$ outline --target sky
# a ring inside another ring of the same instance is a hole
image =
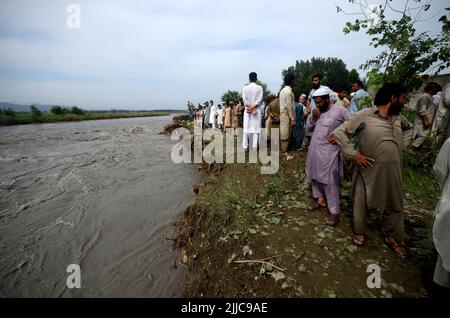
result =
[[[342,30],[346,22],[354,17],[337,12],[336,4],[348,12],[356,11],[356,7],[345,0],[319,0],[311,1],[289,0],[135,0],[131,1],[119,0],[1,0],[0,5],[0,101],[24,104],[43,104],[81,107],[87,109],[184,109],[189,99],[197,104],[211,99],[220,103],[220,96],[228,90],[241,90],[248,80],[248,73],[256,71],[260,80],[268,84],[269,89],[276,93],[282,85],[281,71],[297,61],[318,57],[339,57],[347,64],[348,69],[357,68],[380,51],[369,46],[370,38],[362,32],[345,35]],[[438,33],[441,25],[435,22],[444,11],[447,0],[433,0],[430,15],[438,17],[419,24],[419,31]],[[79,28],[73,28],[73,11],[67,11],[70,4],[76,4],[80,10]],[[394,7],[401,8],[406,1],[392,1]],[[381,2],[368,0],[369,4]]]

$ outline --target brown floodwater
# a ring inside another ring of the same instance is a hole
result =
[[[170,121],[170,117],[136,118],[0,127],[0,297],[178,297],[182,295],[187,272],[179,264],[167,238],[173,236],[170,222],[182,212],[193,198],[192,185],[199,183],[201,176],[193,165],[176,165],[169,159],[173,143],[168,136],[159,135],[163,125]],[[66,271],[69,264],[80,265],[81,289],[69,289],[65,283],[69,275]]]

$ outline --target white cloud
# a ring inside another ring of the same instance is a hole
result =
[[[250,71],[256,71],[262,81],[267,82],[272,91],[277,91],[281,83],[281,70],[295,63],[296,59],[306,59],[315,56],[335,56],[343,59],[350,68],[357,67],[376,53],[368,44],[369,38],[363,34],[343,35],[342,28],[349,17],[336,13],[334,1],[317,0],[312,3],[301,1],[238,1],[176,0],[140,1],[86,0],[76,1],[81,7],[81,29],[73,30],[66,27],[66,6],[74,1],[39,1],[9,0],[0,2],[0,69],[8,70],[0,88],[0,99],[9,101],[72,104],[101,107],[183,107],[188,99],[198,102],[211,98],[218,100],[223,92],[229,89],[241,89]],[[11,79],[6,78],[16,70],[22,70],[22,75],[31,72],[34,76]],[[39,72],[59,75],[57,80],[39,78]],[[348,8],[348,1],[341,0],[337,2]]]

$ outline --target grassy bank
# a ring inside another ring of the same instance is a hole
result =
[[[308,212],[307,207],[311,199],[309,186],[305,178],[305,155],[297,152],[294,161],[283,162],[277,175],[261,175],[257,164],[228,164],[209,167],[209,178],[200,189],[195,201],[178,221],[181,234],[175,243],[181,250],[183,260],[191,273],[185,292],[188,297],[434,297],[441,291],[435,289],[432,280],[436,254],[429,236],[432,214],[440,192],[430,173],[418,170],[410,170],[410,174],[406,176],[406,219],[407,243],[411,249],[410,258],[406,261],[398,259],[383,243],[381,230],[382,226],[381,213],[371,214],[367,245],[361,249],[356,247],[350,242],[352,209],[349,193],[350,183],[345,183],[341,188],[341,224],[336,228],[331,228],[323,224],[327,216],[327,211]],[[365,283],[370,273],[366,273],[368,264],[377,264],[381,267],[382,289],[369,289]]]
[[[141,117],[164,116],[173,115],[176,112],[162,111],[146,111],[144,112],[86,112],[83,114],[60,114],[56,115],[51,113],[44,113],[39,117],[33,117],[31,113],[18,113],[14,116],[10,116],[0,115],[0,125],[16,125],[21,124],[44,123],[90,120],[111,119],[124,118]]]

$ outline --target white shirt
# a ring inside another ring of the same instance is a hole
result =
[[[210,109],[210,114],[209,123],[215,123],[215,117],[217,113],[217,109],[216,105],[213,104]]]
[[[242,97],[244,102],[244,106],[246,107],[250,105],[253,105],[260,106],[263,96],[263,90],[262,86],[256,84],[256,83],[252,82],[244,87],[243,90]]]
[[[243,90],[242,96],[244,103],[245,109],[250,105],[260,106],[263,97],[263,90],[262,86],[255,84],[257,83],[252,82],[244,87]],[[261,111],[260,107],[256,108],[257,113],[255,116],[250,114],[246,111],[244,111],[243,126],[244,134],[253,133],[260,133],[261,129]]]

